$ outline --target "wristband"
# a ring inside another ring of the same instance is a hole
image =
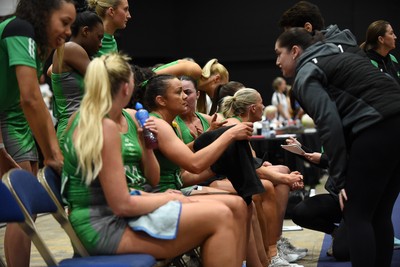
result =
[[[5,148],[4,143],[0,143],[0,149],[1,149]]]

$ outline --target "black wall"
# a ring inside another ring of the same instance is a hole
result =
[[[280,71],[275,65],[275,57],[274,48],[275,40],[282,30],[277,26],[281,13],[298,1],[242,0],[207,0],[203,1],[177,0],[168,1],[136,0],[130,2],[130,9],[132,17],[126,29],[116,33],[119,49],[129,54],[133,59],[133,63],[143,66],[149,66],[159,63],[166,63],[182,57],[192,57],[202,66],[211,58],[217,58],[230,71],[230,79],[242,82],[248,87],[254,88],[261,92],[265,104],[269,104],[272,93],[271,83],[276,76],[281,75]],[[338,0],[332,1],[310,0],[318,5],[325,19],[325,25],[336,24],[342,29],[348,27],[356,36],[359,43],[363,41],[367,27],[372,21],[380,19],[388,20],[400,37],[400,3],[396,0],[383,0],[379,1],[363,0]],[[396,56],[400,53],[393,51]]]

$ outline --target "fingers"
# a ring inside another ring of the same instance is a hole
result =
[[[216,122],[218,116],[217,113],[213,113],[215,114],[212,116],[212,118],[211,122]]]

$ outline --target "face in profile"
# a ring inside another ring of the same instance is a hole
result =
[[[121,0],[119,5],[114,9],[113,21],[118,29],[125,29],[128,21],[131,17],[129,9],[129,5],[128,0]]]
[[[104,29],[103,24],[99,23],[98,23],[90,30],[87,31],[87,36],[85,44],[85,49],[87,52],[89,56],[95,55],[98,52],[102,45],[102,41],[104,34]]]
[[[392,27],[389,23],[389,25],[387,25],[385,35],[380,39],[382,43],[388,50],[392,50],[396,48],[396,44],[395,44],[397,37],[394,32]]]
[[[48,43],[50,48],[55,49],[59,47],[64,44],[66,40],[71,34],[71,26],[75,19],[76,15],[75,6],[71,3],[69,3],[62,1],[59,9],[52,12],[48,23],[47,33],[48,39]]]
[[[284,47],[280,47],[279,41],[277,41],[275,45],[275,50],[277,57],[276,61],[276,65],[280,68],[284,77],[287,78],[293,77],[295,74],[296,60],[295,62],[294,56],[291,49],[290,52],[288,49]]]

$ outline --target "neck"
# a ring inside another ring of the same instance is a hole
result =
[[[197,118],[197,117],[194,111],[189,111],[191,112],[188,112],[184,114],[179,115],[182,119],[183,120],[190,123],[191,122],[195,121]]]
[[[114,34],[116,30],[115,26],[110,22],[107,20],[103,20],[104,30],[104,32],[110,34],[110,35],[114,35]]]
[[[122,116],[122,108],[120,107],[116,107],[116,105],[113,105],[111,109],[108,113],[109,118],[113,120],[114,122],[119,123]]]
[[[390,50],[387,49],[383,47],[380,47],[375,50],[378,54],[379,54],[384,57],[386,57],[390,51]]]
[[[158,114],[161,118],[162,119],[168,123],[168,124],[172,124],[172,122],[177,115],[172,114],[165,110],[159,110],[161,109],[153,111],[151,112]]]

